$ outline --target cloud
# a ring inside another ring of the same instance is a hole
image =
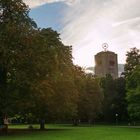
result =
[[[139,48],[140,44],[139,39],[140,41],[140,17],[139,8],[140,10],[139,0],[122,0],[124,1],[118,0],[79,0],[66,12],[63,21],[64,27],[61,32],[61,36],[64,42],[64,43],[73,45],[73,54],[75,63],[84,66],[90,66],[94,64],[94,56],[97,52],[102,51],[102,43],[107,42],[109,45],[109,50],[114,51],[118,54],[119,63],[124,63],[125,61],[125,55],[126,51],[128,51],[130,47],[135,47]]]
[[[140,21],[140,17],[136,17],[134,18],[133,18],[121,21],[114,24],[113,25],[114,27],[119,26],[123,24],[128,24],[137,23],[137,21]]]
[[[58,23],[61,27],[60,32],[62,40],[65,44],[73,46],[73,50],[74,62],[79,65],[84,66],[94,66],[94,56],[97,52],[102,51],[102,44],[106,41],[109,45],[108,50],[117,52],[118,56],[119,63],[125,63],[125,55],[129,48],[134,47],[140,48],[140,13],[139,11],[140,7],[139,0],[82,0],[23,0],[32,8],[48,3],[56,3],[62,2],[68,5],[59,10],[58,13],[62,13],[59,19],[59,24],[57,18],[54,18],[51,13],[49,17],[51,20],[51,15],[54,22],[58,27]],[[42,22],[46,22],[43,19]],[[46,16],[45,14],[43,18]]]
[[[64,2],[69,5],[74,4],[72,3],[76,3],[74,2],[78,0],[23,0],[30,8],[34,8],[45,4],[48,3],[60,2]]]

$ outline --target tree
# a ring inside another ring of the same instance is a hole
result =
[[[138,64],[139,66],[140,64],[140,50],[134,47],[135,48],[131,48],[130,51],[127,52],[126,57],[127,55],[126,63],[124,67],[124,74],[126,78],[130,76],[128,75],[132,75],[131,74]]]
[[[33,114],[36,118],[41,120],[42,123],[48,115],[52,116],[56,115],[57,117],[61,116],[71,115],[76,110],[75,97],[76,93],[75,86],[73,80],[73,67],[71,50],[71,46],[65,46],[61,41],[58,33],[50,28],[40,30],[36,28],[36,24],[29,18],[28,13],[29,11],[27,6],[20,0],[1,0],[0,3],[1,10],[0,41],[1,47],[0,52],[0,67],[1,77],[0,82],[1,86],[1,90],[0,94],[2,98],[1,99],[2,107],[0,111],[4,114],[16,113],[22,116],[28,116],[28,114]],[[44,128],[44,124],[41,123],[41,128]],[[60,102],[55,102],[58,97]],[[59,106],[61,108],[58,112],[57,110]],[[60,101],[64,99],[64,103]],[[9,106],[10,103],[13,106]],[[15,105],[18,104],[18,106]]]
[[[78,96],[77,99],[78,99],[77,102],[77,113],[76,113],[74,117],[73,115],[73,123],[76,127],[79,123],[79,119],[83,119],[84,114],[82,112],[81,114],[82,105],[81,107],[82,103],[82,100],[81,100],[83,93],[84,95],[85,89],[85,79],[86,75],[84,71],[84,69],[83,69],[79,66],[75,65],[73,71],[74,81],[75,87],[77,91]]]
[[[106,75],[106,77],[101,78],[101,87],[103,90],[104,97],[103,102],[103,117],[105,121],[110,122],[114,122],[115,118],[115,114],[119,112],[116,112],[115,107],[115,105],[114,100],[117,94],[117,91],[115,89],[115,84],[114,80],[111,75]]]
[[[79,118],[84,121],[88,121],[90,123],[94,122],[95,120],[101,112],[103,96],[99,83],[99,79],[95,78],[92,74],[85,74],[84,81],[83,80],[83,85],[80,85],[84,87],[80,90],[79,95],[78,110]]]
[[[17,81],[19,73],[18,64],[30,53],[26,54],[24,53],[26,48],[27,49],[30,45],[33,32],[33,29],[37,28],[36,27],[36,25],[34,21],[28,16],[29,10],[27,6],[20,0],[0,0],[0,76],[1,74],[0,81],[0,97],[1,103],[0,114],[6,115],[7,114],[13,113],[15,109],[13,109],[13,107],[15,103],[15,98],[17,98],[17,89],[15,83],[19,83]]]
[[[115,122],[116,117],[115,117],[117,113],[118,115],[119,122],[124,121],[126,121],[128,116],[127,113],[127,103],[125,97],[126,99],[126,91],[125,87],[126,83],[124,78],[122,77],[115,79],[112,78],[111,75],[106,75],[106,77],[101,78],[101,86],[103,90],[104,95],[103,106],[103,117],[105,121],[110,122]]]
[[[129,52],[128,51],[126,55],[127,57],[125,67],[125,72],[124,70],[126,82],[127,97],[126,97],[128,104],[128,113],[131,119],[134,120],[139,120],[140,115],[139,108],[140,104],[139,103],[140,83],[140,77],[139,79],[140,75],[139,71],[140,69],[140,50],[136,48],[132,48]]]
[[[131,119],[135,121],[138,120],[140,120],[139,117],[140,119],[140,65],[139,64],[131,74],[130,76],[129,74],[129,80],[128,80],[126,85],[127,93],[128,108],[128,112],[130,116]]]
[[[36,74],[37,72],[37,77],[34,77],[34,82],[32,88],[32,92],[34,108],[32,113],[42,122],[47,118],[49,121],[49,119],[54,120],[62,120],[70,118],[76,113],[77,107],[76,103],[77,97],[77,93],[76,88],[74,83],[73,68],[74,67],[72,61],[71,46],[65,46],[61,41],[57,32],[52,30],[51,28],[47,28],[49,29],[45,29],[39,30],[39,35],[41,38],[41,42],[36,44],[36,46],[39,45],[38,51],[34,51],[35,53],[35,58],[33,59],[35,63],[34,68]],[[42,124],[40,128],[44,128],[44,124]]]
[[[119,79],[115,79],[115,89],[117,94],[116,95],[114,99],[113,100],[116,112],[118,115],[118,121],[121,122],[127,121],[129,117],[128,116],[127,107],[126,92],[126,87],[125,89],[126,83],[125,78],[121,77],[117,78]]]

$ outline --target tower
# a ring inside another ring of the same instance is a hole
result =
[[[118,65],[117,58],[117,54],[113,53],[115,52],[107,51],[108,45],[109,44],[105,43],[102,45],[104,49],[104,51],[100,52],[95,55],[95,75],[100,76],[98,77],[102,77],[106,75],[106,74],[110,74],[114,79],[118,77]]]

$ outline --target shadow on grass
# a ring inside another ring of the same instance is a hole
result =
[[[39,129],[26,129],[28,128],[24,129],[19,129],[11,128],[13,129],[8,129],[8,133],[6,133],[2,132],[2,134],[0,131],[0,137],[3,136],[8,136],[21,135],[30,134],[34,134],[39,133],[37,134],[44,132],[42,133],[46,132],[55,131],[53,132],[60,131],[66,131],[71,129],[67,129],[59,128],[60,129],[50,128],[41,130]]]

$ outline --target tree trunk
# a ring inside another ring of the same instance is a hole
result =
[[[73,121],[73,125],[76,126],[80,125],[79,124],[79,120],[78,119],[74,119]]]
[[[45,121],[46,120],[42,119],[40,121],[40,129],[43,130],[45,129]]]
[[[6,135],[8,132],[8,117],[7,113],[5,113],[3,121],[4,127],[4,131]]]
[[[5,124],[4,127],[4,131],[7,136],[8,133],[8,124]]]

